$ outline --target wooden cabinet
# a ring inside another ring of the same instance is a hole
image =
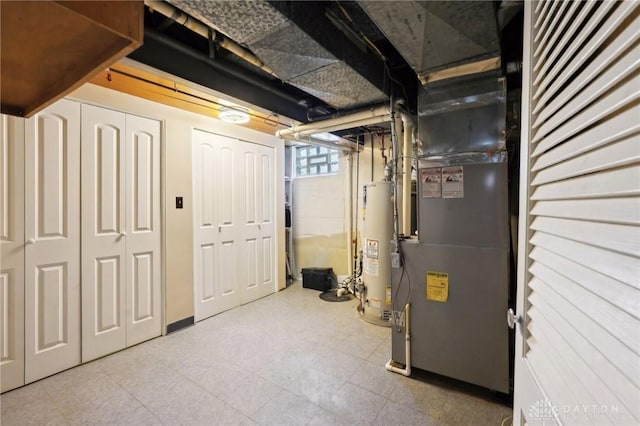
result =
[[[0,67],[2,74],[0,85],[1,112],[10,115],[29,117],[61,98],[90,79],[102,70],[142,45],[143,36],[144,6],[142,1],[1,1],[0,6]]]

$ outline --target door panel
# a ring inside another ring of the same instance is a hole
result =
[[[218,269],[217,267],[216,244],[205,244],[201,246],[201,255],[202,273],[201,277],[202,283],[202,289],[199,301],[204,302],[215,300],[215,286],[216,280],[215,273]]]
[[[151,253],[141,253],[133,256],[132,293],[131,291],[132,301],[132,322],[135,323],[142,321],[148,320],[153,317],[155,312],[154,305],[153,278],[153,257]]]
[[[37,320],[36,327],[37,332],[36,339],[36,352],[41,352],[65,343],[65,336],[68,325],[65,313],[65,303],[64,296],[67,290],[67,263],[49,265],[37,267],[36,278],[36,290],[35,294],[38,305],[36,309],[36,316]]]
[[[160,203],[160,125],[158,121],[135,116],[126,115],[126,208],[126,287],[127,347],[161,335],[161,263],[160,250],[161,246]]]
[[[234,216],[236,208],[235,204],[236,198],[236,191],[235,184],[236,180],[234,163],[235,157],[233,144],[238,142],[215,135],[215,142],[218,146],[217,160],[217,166],[212,170],[215,174],[218,185],[219,225],[234,226]]]
[[[94,269],[95,285],[96,289],[95,308],[97,312],[96,324],[95,325],[96,334],[104,333],[121,327],[120,314],[122,307],[120,304],[121,299],[120,294],[121,285],[120,278],[120,256],[108,257],[95,259]]]
[[[257,282],[258,278],[258,243],[256,238],[249,238],[245,237],[244,256],[245,267],[244,268],[245,280],[243,302],[244,303],[259,297],[259,287]],[[249,293],[258,291],[258,295],[253,299],[246,300],[244,297],[251,297]]]
[[[2,325],[0,329],[0,393],[24,385],[24,183],[24,119],[1,115],[0,120],[0,278],[0,320]]]
[[[235,153],[237,141],[221,136],[194,129],[192,142],[193,156],[194,213],[194,274],[195,320],[198,321],[239,305],[239,286],[237,270],[239,261],[236,217],[238,210],[237,180],[234,174],[239,168],[237,163],[241,157]]]
[[[25,247],[25,382],[29,383],[80,363],[80,219],[79,215],[80,183],[78,177],[80,170],[80,104],[64,99],[26,121],[25,156],[25,235],[27,243]]]
[[[120,152],[121,146],[122,128],[101,124],[95,124],[94,138],[89,143],[96,144],[92,163],[96,165],[94,178],[96,193],[93,197],[96,208],[97,220],[95,234],[100,235],[107,235],[120,232],[120,228],[122,200],[120,175],[121,171]]]
[[[258,281],[261,276],[261,247],[259,243],[260,237],[260,220],[262,216],[261,207],[262,194],[260,194],[262,173],[261,165],[258,160],[259,155],[256,151],[260,146],[240,141],[238,145],[244,159],[241,174],[242,200],[243,206],[240,210],[242,214],[242,238],[244,246],[244,265],[240,272],[242,273],[242,303],[248,303],[261,297],[260,288]]]
[[[274,263],[274,232],[273,215],[274,203],[273,148],[251,143],[241,142],[239,146],[243,153],[244,160],[242,172],[243,203],[242,214],[242,235],[245,253],[244,266],[240,271],[243,275],[242,303],[247,303],[275,292]]]
[[[85,362],[124,348],[126,344],[126,307],[125,247],[127,236],[125,221],[124,160],[125,114],[88,105],[82,105],[82,165],[81,169],[82,189],[82,300],[83,304],[82,319],[82,360]]]
[[[262,241],[260,265],[262,274],[260,278],[260,291],[262,297],[274,293],[276,288],[275,270],[275,263],[276,259],[275,250],[275,233],[274,216],[275,206],[274,199],[275,195],[274,155],[274,149],[269,147],[261,146],[260,149],[261,176],[257,183],[259,189],[261,185],[261,199],[262,207],[260,210],[261,215],[260,224],[260,233]]]
[[[274,240],[272,236],[262,236],[262,266],[261,287],[262,296],[264,296],[275,292],[275,283],[274,258],[275,260],[274,251]]]
[[[219,197],[216,201],[218,205],[218,239],[219,243],[218,276],[218,308],[220,312],[236,307],[240,304],[240,279],[241,273],[240,257],[241,249],[240,245],[242,240],[238,234],[240,203],[242,199],[241,184],[239,173],[242,166],[242,157],[238,149],[238,141],[224,136],[214,135],[219,151],[217,157],[217,167],[214,167]]]
[[[194,314],[196,322],[218,313],[216,303],[217,247],[218,241],[216,197],[217,191],[215,176],[212,171],[216,166],[216,147],[209,134],[201,131],[194,131],[192,145],[193,171],[194,215]]]
[[[216,288],[217,305],[218,313],[240,305],[240,276],[239,272],[240,266],[240,239],[238,235],[238,223],[239,205],[241,200],[239,175],[241,157],[238,151],[238,141],[233,139],[217,135],[211,135],[215,140],[218,150],[216,165],[214,169],[218,197],[216,201],[218,208],[218,233],[219,251],[217,283]]]
[[[236,306],[231,299],[223,301],[222,298],[226,296],[232,295],[237,293],[236,286],[237,288],[236,275],[236,268],[234,264],[236,248],[236,245],[234,241],[222,241],[220,245],[220,256],[218,282],[217,288],[219,288],[221,293],[217,296],[221,298],[220,310],[224,310]]]

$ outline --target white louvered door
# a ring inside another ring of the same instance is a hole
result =
[[[546,1],[525,3],[522,147],[518,289],[517,313],[522,316],[516,336],[514,424],[544,425],[559,424],[599,425],[640,424],[640,72],[640,31],[640,2],[578,2]]]

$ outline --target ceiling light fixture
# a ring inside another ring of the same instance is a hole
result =
[[[247,110],[236,107],[234,108],[223,108],[219,114],[219,118],[223,121],[235,124],[242,124],[250,122],[250,116]]]

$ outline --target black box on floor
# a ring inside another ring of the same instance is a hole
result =
[[[326,291],[332,288],[335,277],[332,268],[302,268],[303,282],[303,288],[307,288],[322,291]]]

